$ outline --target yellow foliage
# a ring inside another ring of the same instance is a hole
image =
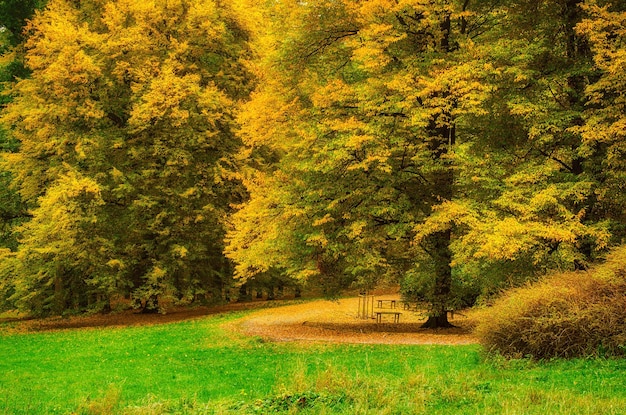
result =
[[[355,92],[351,86],[347,84],[342,80],[338,79],[333,79],[324,86],[321,87],[317,90],[313,91],[311,98],[313,105],[320,108],[329,108],[336,104],[340,104],[347,101],[349,102],[355,98]]]
[[[151,270],[147,276],[147,282],[153,284],[157,284],[161,282],[168,275],[167,270],[159,266],[154,266]]]
[[[334,220],[334,219],[331,215],[327,213],[323,218],[316,220],[312,223],[312,226],[316,226],[315,227],[323,225],[328,223],[332,223]]]
[[[94,209],[102,204],[100,185],[93,180],[82,176],[74,171],[70,170],[53,185],[48,188],[46,193],[40,197],[38,207],[31,212],[33,219],[21,226],[23,249],[19,251],[18,256],[23,260],[33,253],[50,257],[69,258],[80,256],[82,248],[77,244],[77,239],[81,237],[82,225],[97,222]]]
[[[469,227],[474,228],[482,222],[478,220],[476,212],[471,207],[459,201],[446,201],[433,207],[433,213],[422,223],[415,227],[415,243],[419,243],[429,235],[445,231],[454,227]]]
[[[150,82],[148,92],[142,95],[141,103],[133,107],[129,124],[139,132],[166,118],[175,128],[189,121],[189,111],[181,107],[186,100],[195,98],[200,92],[200,76],[194,74],[181,77],[177,76],[171,62],[166,62],[163,66],[159,75]],[[212,104],[213,100],[206,98],[206,91],[203,95],[203,104]]]
[[[352,239],[357,239],[363,235],[363,229],[367,227],[367,222],[363,220],[359,221],[352,222],[349,226],[348,233],[347,236]]]
[[[317,246],[321,248],[323,248],[327,247],[329,242],[327,237],[323,234],[313,234],[308,236],[306,240],[308,245],[313,246]]]
[[[204,262],[200,271],[190,269],[199,265],[191,252],[219,258],[229,202],[244,193],[228,171],[236,166],[232,155],[240,144],[234,133],[234,108],[237,101],[245,99],[250,87],[248,35],[239,24],[233,7],[213,0],[149,0],[89,1],[49,0],[46,9],[36,14],[29,25],[25,59],[32,75],[16,83],[11,91],[13,98],[2,113],[2,123],[20,143],[19,152],[2,159],[3,167],[12,172],[22,195],[32,209],[32,219],[21,227],[20,252],[24,273],[51,284],[56,274],[64,276],[60,284],[68,290],[89,285],[88,295],[104,298],[133,284],[139,296],[155,296],[171,288],[173,274],[192,292],[201,284],[214,284],[205,276],[224,265],[216,261]],[[150,287],[137,287],[138,276]],[[42,298],[55,297],[57,293],[42,293]],[[135,274],[138,263],[143,270],[143,276]]]
[[[107,262],[107,266],[114,269],[124,269],[125,267],[124,263],[118,259],[112,259]]]
[[[293,133],[287,120],[294,115],[297,109],[297,101],[284,101],[289,95],[274,92],[268,88],[267,90],[263,89],[254,92],[249,103],[243,104],[242,110],[239,114],[238,120],[241,125],[240,131],[240,135],[245,144],[249,146],[262,146],[268,144],[276,145],[280,150],[281,144],[287,145],[288,141],[277,141],[276,137],[291,137]]]
[[[183,258],[187,257],[187,256],[189,252],[187,248],[183,246],[175,244],[172,248],[172,254],[177,257],[182,259]]]

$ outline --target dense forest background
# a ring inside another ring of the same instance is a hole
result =
[[[331,295],[346,287],[366,289],[383,282],[400,284],[404,296],[430,304],[429,326],[446,326],[446,308],[466,306],[554,270],[584,270],[621,244],[626,233],[626,2],[595,0],[290,0],[278,1],[151,0],[0,1],[2,104],[0,194],[0,307],[41,315],[108,310],[122,298],[148,311],[170,304],[226,301],[233,292],[245,298],[251,290],[310,284]]]

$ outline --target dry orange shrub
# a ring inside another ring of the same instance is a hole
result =
[[[487,350],[508,357],[529,357],[540,359],[557,357],[618,356],[626,355],[626,248],[619,248],[612,253],[602,265],[585,272],[570,272],[553,274],[542,281],[508,292],[495,303],[476,328],[476,334]]]

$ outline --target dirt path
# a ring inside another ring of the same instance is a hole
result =
[[[141,326],[163,324],[193,319],[223,313],[261,308],[269,306],[267,302],[232,303],[220,306],[207,307],[201,306],[191,308],[187,307],[169,308],[165,314],[146,314],[140,313],[135,310],[128,310],[107,314],[98,314],[86,316],[54,317],[39,319],[22,319],[18,318],[0,319],[0,324],[7,323],[0,327],[0,331],[11,332],[32,332],[108,327]]]
[[[313,341],[343,343],[409,344],[446,344],[453,345],[478,343],[471,333],[471,328],[474,323],[472,316],[458,316],[451,321],[457,328],[433,330],[419,328],[426,318],[420,313],[401,310],[400,323],[393,323],[389,321],[378,323],[371,319],[360,319],[356,318],[358,307],[358,298],[350,298],[337,301],[318,300],[306,303],[256,311],[246,317],[228,325],[230,329],[249,335],[256,335],[271,341]]]

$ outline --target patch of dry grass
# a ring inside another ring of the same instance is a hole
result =
[[[614,253],[605,264],[586,272],[557,273],[540,282],[509,292],[489,309],[489,315],[483,318],[476,331],[486,349],[510,357],[532,357],[538,359],[560,357],[623,356],[626,352],[626,249],[622,248]]]

